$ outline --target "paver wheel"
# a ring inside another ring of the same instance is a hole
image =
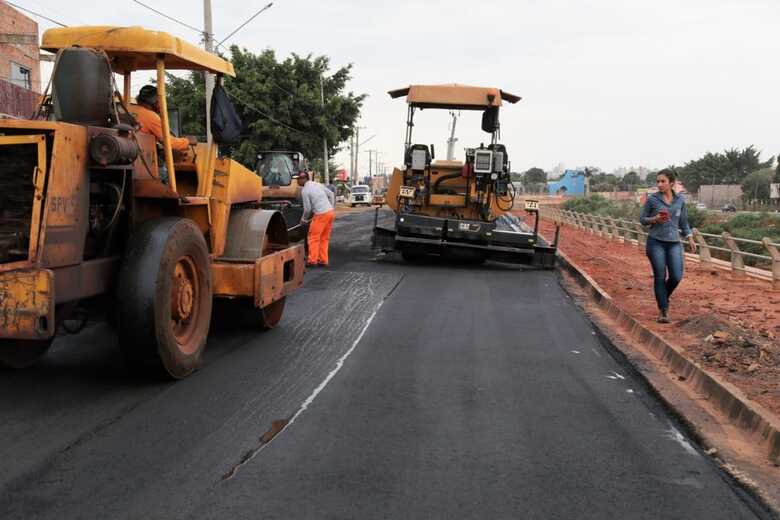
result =
[[[119,309],[119,333],[121,349],[130,365],[146,373],[166,375],[176,379],[186,377],[200,366],[211,320],[212,302],[212,289],[209,253],[202,233],[192,220],[178,218],[162,218],[147,222],[132,237],[120,270],[118,291]]]
[[[39,359],[44,356],[53,342],[53,338],[45,340],[26,340],[6,339],[0,340],[0,366],[7,368],[18,369],[26,368],[32,365]]]

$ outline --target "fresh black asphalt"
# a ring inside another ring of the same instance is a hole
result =
[[[732,519],[764,517],[766,513],[699,450],[631,372],[611,357],[584,316],[560,288],[556,274],[498,265],[407,264],[394,255],[378,257],[368,249],[372,212],[340,216],[335,225],[331,268],[309,271],[304,288],[288,299],[284,320],[276,330],[260,334],[224,311],[213,326],[203,369],[184,381],[163,383],[141,380],[125,372],[111,327],[99,321],[78,335],[58,339],[53,350],[32,370],[0,373],[0,519],[65,518],[682,518]]]

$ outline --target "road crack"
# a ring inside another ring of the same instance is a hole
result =
[[[227,472],[220,479],[224,481],[232,479],[241,467],[253,460],[262,449],[267,445],[280,433],[287,427],[292,417],[285,419],[281,419],[273,421],[269,430],[259,437],[257,445],[244,453],[240,460]]]

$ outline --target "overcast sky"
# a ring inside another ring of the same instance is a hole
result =
[[[507,146],[514,171],[539,167],[594,165],[609,170],[622,166],[661,167],[685,162],[706,152],[755,144],[767,156],[780,153],[780,0],[562,0],[466,1],[274,0],[274,6],[259,16],[230,41],[257,52],[272,47],[280,58],[292,53],[330,55],[334,67],[354,63],[351,91],[369,94],[363,109],[361,138],[376,136],[362,148],[380,150],[383,163],[396,165],[402,156],[406,108],[403,99],[391,100],[386,91],[415,83],[458,83],[498,87],[523,97],[519,104],[502,107],[502,140]],[[13,0],[23,6],[71,25],[140,25],[169,32],[197,43],[199,34],[162,17],[129,0],[97,3],[92,0]],[[220,40],[269,0],[213,0],[214,33]],[[414,141],[436,145],[437,158],[445,157],[449,118],[446,112],[426,111],[417,115]],[[203,27],[202,1],[143,1],[195,27]],[[457,127],[458,151],[490,138],[479,130],[479,114],[465,112]],[[54,25],[38,19],[42,31]],[[335,162],[349,164],[343,152]],[[368,154],[362,153],[361,163],[368,165]]]

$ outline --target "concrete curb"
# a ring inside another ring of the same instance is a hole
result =
[[[647,328],[616,304],[613,300],[586,272],[570,259],[559,248],[558,255],[559,265],[572,275],[579,284],[588,291],[599,307],[615,320],[621,328],[650,352],[660,362],[683,380],[685,384],[709,401],[728,418],[729,422],[747,434],[762,450],[768,460],[776,464],[780,463],[780,419],[760,405],[750,400],[735,386],[710,373],[688,358],[677,348]]]

